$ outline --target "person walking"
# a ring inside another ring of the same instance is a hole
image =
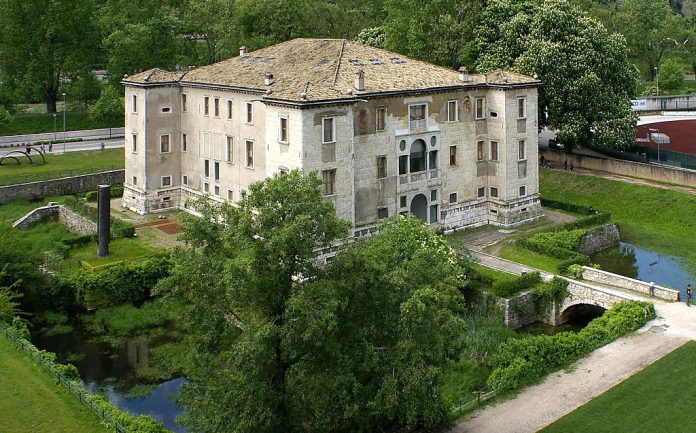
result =
[[[687,284],[686,293],[686,305],[689,306],[690,306],[690,302],[692,297],[692,291],[691,284]]]
[[[567,160],[565,161],[564,162],[564,170],[566,170],[567,172],[568,168],[568,164]]]

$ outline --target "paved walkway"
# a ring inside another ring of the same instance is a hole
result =
[[[75,138],[111,138],[125,135],[125,127],[118,127],[116,128],[108,128],[85,130],[67,131],[64,133],[60,131],[44,133],[4,136],[0,136],[0,145],[4,145],[20,143],[32,143],[37,141],[62,140],[64,137],[68,139]]]

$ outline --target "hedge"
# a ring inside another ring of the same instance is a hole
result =
[[[518,389],[536,381],[545,375],[581,358],[592,351],[634,331],[655,317],[654,305],[648,302],[624,301],[616,304],[601,316],[595,319],[578,333],[564,332],[551,336],[543,335],[524,338],[509,339],[502,343],[491,359],[491,364],[494,369],[488,379],[487,385],[498,392]]]
[[[497,282],[492,285],[492,292],[497,296],[505,298],[508,298],[521,292],[527,290],[540,283],[542,280],[538,271],[524,274],[519,277],[512,280],[500,281]]]
[[[124,192],[124,188],[122,184],[115,184],[111,185],[110,192],[110,198],[117,198],[122,197]],[[85,201],[96,202],[98,199],[98,191],[90,191],[85,194]]]
[[[169,430],[165,429],[162,423],[156,421],[151,417],[143,415],[135,416],[120,410],[112,404],[103,396],[90,394],[80,383],[78,369],[70,364],[60,364],[56,362],[56,355],[37,348],[26,339],[0,324],[0,330],[35,362],[42,366],[64,386],[78,397],[81,403],[85,404],[103,420],[105,424],[115,431],[129,433],[169,433]]]

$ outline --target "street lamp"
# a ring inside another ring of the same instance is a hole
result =
[[[661,132],[657,129],[651,128],[650,130],[649,128],[650,136],[650,140],[656,143],[657,143],[658,153],[657,152],[657,157],[658,165],[661,165],[660,154],[660,144],[662,139],[659,134]]]
[[[656,80],[656,96],[659,96],[659,81],[658,68],[656,67],[654,67],[655,76]]]
[[[62,93],[64,105],[63,110],[63,153],[67,152],[66,151],[66,109],[67,105],[66,104],[66,92]]]
[[[55,142],[57,138],[57,114],[55,113],[53,113],[54,123],[54,137],[53,141]]]

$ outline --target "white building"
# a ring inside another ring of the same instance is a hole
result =
[[[411,213],[430,224],[447,230],[485,224],[511,226],[540,216],[537,154],[537,79],[501,70],[478,76],[451,70],[345,40],[325,39],[296,39],[249,53],[242,47],[239,57],[185,72],[167,72],[155,68],[123,79],[126,90],[126,175],[124,205],[140,213],[187,207],[187,199],[207,194],[211,199],[235,201],[250,183],[295,168],[321,176],[324,196],[334,203],[338,216],[353,223],[356,235],[364,234],[380,218]]]

